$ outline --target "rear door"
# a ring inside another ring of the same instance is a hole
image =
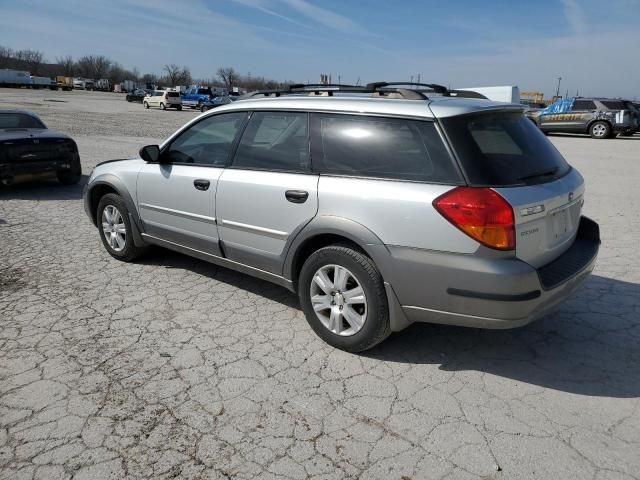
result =
[[[138,174],[137,189],[137,198],[140,215],[144,223],[146,234],[183,246],[215,255],[221,255],[215,215],[215,202],[219,179],[230,158],[231,150],[246,118],[246,112],[235,112],[206,117],[178,135],[170,144],[165,146],[161,154],[161,163],[146,163]]]
[[[219,230],[225,253],[229,259],[273,273],[281,274],[287,242],[307,224],[317,213],[318,205],[317,191],[318,175],[311,173],[308,134],[308,114],[297,112],[253,112],[238,147],[231,166],[225,170],[220,179],[216,201]]]
[[[547,138],[529,121],[519,113],[497,112],[489,113],[485,112],[448,118],[442,121],[471,186],[492,187],[510,203],[514,210],[516,241],[516,256],[536,267],[545,265],[559,256],[570,247],[576,236],[583,202],[584,182],[580,174],[571,168]]]
[[[597,106],[593,100],[588,100],[576,99],[573,104],[571,111],[567,120],[567,128],[574,131],[581,132],[586,132],[590,122],[595,116]]]

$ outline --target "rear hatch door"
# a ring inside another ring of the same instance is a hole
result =
[[[584,181],[580,174],[569,165],[558,151],[530,120],[523,116],[522,112],[511,109],[475,112],[444,118],[440,120],[467,180],[468,184],[475,187],[491,187],[510,203],[514,211],[516,242],[515,256],[535,267],[539,267],[552,261],[566,251],[572,244],[577,234],[584,194]]]
[[[567,175],[554,181],[541,184],[509,188],[495,188],[513,207],[515,220],[516,248],[516,256],[535,267],[540,267],[552,261],[566,251],[574,242],[580,221],[584,192],[584,184],[582,176],[573,168]]]

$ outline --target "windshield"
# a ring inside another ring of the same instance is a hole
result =
[[[502,186],[519,185],[548,182],[563,176],[569,171],[570,167],[561,155],[532,122],[520,113],[502,112],[463,115],[443,119],[442,122],[471,185],[494,186]]]
[[[46,128],[40,120],[30,115],[19,113],[0,113],[0,129],[23,128],[44,129]]]

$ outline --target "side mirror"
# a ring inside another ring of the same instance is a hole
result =
[[[139,152],[139,156],[146,162],[153,163],[158,163],[160,156],[160,150],[158,145],[148,145],[141,148]]]

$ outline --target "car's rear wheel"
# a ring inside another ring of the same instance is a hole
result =
[[[390,333],[388,306],[383,280],[372,260],[362,253],[344,245],[332,245],[318,250],[309,256],[300,272],[298,287],[300,302],[308,322],[317,335],[330,345],[349,352],[357,352],[367,350],[384,340]]]
[[[166,107],[164,103],[160,103],[160,106],[161,110],[166,110]]]
[[[610,137],[612,132],[610,125],[606,122],[602,121],[597,121],[592,124],[589,129],[589,133],[592,138],[599,139],[605,139]]]
[[[182,111],[182,107],[183,106],[179,105],[175,108],[179,111]]]
[[[209,108],[205,105],[201,105],[199,109],[202,113],[206,112],[208,109]]]
[[[144,107],[147,109],[149,109],[149,105],[148,102],[144,101],[146,102],[143,102]]]
[[[97,221],[101,239],[108,253],[115,258],[124,261],[131,261],[137,258],[144,253],[145,248],[137,247],[134,243],[132,236],[132,229],[128,210],[122,197],[114,193],[103,195],[98,205],[97,212]]]

